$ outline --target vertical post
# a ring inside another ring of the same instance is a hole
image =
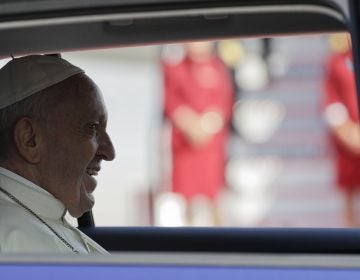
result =
[[[93,215],[91,209],[90,211],[85,213],[80,217],[78,219],[78,224],[79,228],[85,228],[94,227],[95,225]]]
[[[349,27],[351,35],[352,43],[352,47],[354,63],[355,77],[357,89],[357,96],[358,112],[360,112],[360,48],[359,50],[360,44],[360,1],[358,0],[348,0],[350,14],[350,18]]]

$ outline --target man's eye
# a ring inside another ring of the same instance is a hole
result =
[[[88,127],[92,132],[97,132],[99,129],[99,124],[95,123],[91,124],[89,124]]]
[[[91,124],[90,127],[92,129],[97,129],[97,124]]]

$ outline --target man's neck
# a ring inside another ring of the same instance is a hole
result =
[[[24,178],[41,187],[40,180],[38,180],[37,172],[36,172],[30,167],[25,167],[22,165],[7,161],[4,161],[0,163],[0,167],[4,168]]]

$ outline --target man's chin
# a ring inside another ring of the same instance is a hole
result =
[[[95,199],[93,194],[92,193],[88,193],[87,196],[89,204],[89,209],[87,211],[91,210],[93,207],[95,203]]]
[[[68,210],[69,214],[74,218],[78,218],[82,216],[86,211],[85,212],[73,211],[69,209]]]
[[[95,200],[93,194],[89,193],[86,193],[85,197],[83,199],[82,198],[79,206],[72,209],[68,208],[67,210],[72,217],[77,218],[81,217],[83,214],[91,210],[93,207],[95,203]]]

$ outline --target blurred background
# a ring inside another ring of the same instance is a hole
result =
[[[225,184],[216,201],[221,219],[221,226],[260,227],[346,227],[342,217],[342,199],[336,184],[333,156],[327,124],[324,119],[323,100],[325,64],[331,52],[341,51],[344,46],[344,36],[335,38],[328,35],[282,37],[261,39],[227,40],[216,43],[216,52],[228,67],[235,91],[232,112],[230,134],[226,149]],[[95,192],[96,202],[93,212],[96,224],[100,226],[187,226],[185,208],[186,201],[172,192],[171,126],[164,116],[164,94],[162,61],[178,61],[184,53],[181,45],[173,45],[124,48],[96,51],[83,51],[63,54],[64,58],[86,70],[87,74],[94,79],[103,92],[109,115],[108,130],[116,149],[117,157],[113,162],[104,162],[98,178],[98,186]],[[191,226],[213,226],[209,216],[209,206],[206,200],[199,200],[196,206],[197,219]]]
[[[228,142],[225,176],[226,184],[218,198],[218,202],[223,226],[261,226],[290,227],[294,226],[329,227],[345,227],[342,217],[342,205],[341,196],[335,182],[335,170],[327,126],[323,116],[323,107],[325,64],[331,52],[341,50],[346,42],[340,37],[335,40],[329,35],[317,35],[260,39],[234,40],[218,42],[216,47],[218,54],[230,69],[236,91],[233,106],[231,135]],[[172,193],[171,168],[171,138],[169,124],[164,117],[164,97],[163,77],[161,60],[179,60],[183,51],[180,45],[173,45],[126,48],[104,51],[95,51],[63,54],[64,58],[81,67],[97,82],[104,94],[109,113],[109,131],[117,152],[115,162],[104,162],[96,192],[95,219],[97,225],[129,225],[186,226],[183,200]],[[198,225],[213,225],[209,219],[207,204],[199,202],[198,206]]]

